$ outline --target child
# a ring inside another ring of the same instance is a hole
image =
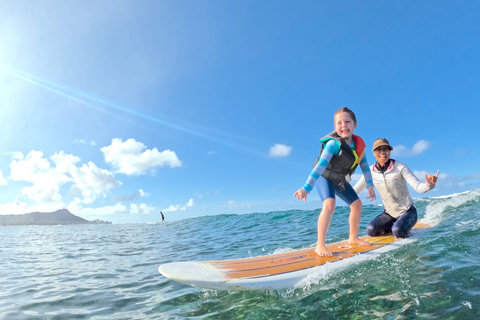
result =
[[[349,205],[351,210],[349,221],[350,227],[349,244],[356,245],[369,245],[369,243],[358,238],[358,230],[361,217],[362,203],[350,184],[350,178],[359,163],[368,186],[369,198],[376,199],[370,170],[365,155],[365,144],[362,138],[352,134],[357,126],[356,116],[351,110],[345,107],[337,110],[334,116],[334,131],[320,140],[322,144],[322,151],[305,185],[293,195],[299,199],[306,201],[306,197],[315,185],[322,201],[323,205],[318,221],[318,239],[315,251],[319,256],[333,256],[326,246],[326,234],[336,206],[335,195],[337,195]]]

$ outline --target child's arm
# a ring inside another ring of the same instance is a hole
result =
[[[360,165],[362,172],[363,176],[365,179],[367,188],[371,186],[373,186],[373,181],[370,169],[365,155],[362,159],[360,163]]]
[[[322,175],[333,156],[339,153],[340,149],[336,142],[332,139],[327,142],[317,164],[313,169],[310,174],[304,186],[303,187],[308,193],[312,191],[314,186],[317,179]]]
[[[317,164],[311,172],[303,188],[301,188],[293,195],[300,200],[306,200],[307,196],[313,188],[317,179],[322,175],[333,156],[339,153],[340,149],[336,142],[332,139],[325,144],[324,149],[321,154],[320,158]]]

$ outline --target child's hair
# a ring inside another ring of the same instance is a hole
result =
[[[356,125],[357,122],[356,117],[353,111],[346,107],[342,107],[335,112],[334,117],[338,114],[343,112],[348,113],[353,120]]]

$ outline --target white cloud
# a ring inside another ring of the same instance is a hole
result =
[[[34,212],[53,212],[65,208],[64,203],[50,203],[30,204],[26,202],[22,202],[18,200],[13,201],[15,202],[10,203],[0,204],[0,215],[13,215],[24,214]]]
[[[99,216],[106,216],[118,214],[128,214],[130,209],[126,206],[119,203],[112,206],[108,206],[93,208],[85,208],[81,206],[82,200],[77,198],[71,202],[67,208],[71,213],[82,217],[85,219],[90,220],[95,219]]]
[[[226,206],[229,208],[233,208],[238,207],[237,203],[233,200],[229,200],[226,202]]]
[[[187,209],[189,207],[193,207],[195,204],[194,199],[192,198],[184,205],[171,205],[166,209],[161,210],[164,212],[174,212],[179,210],[183,211]]]
[[[392,151],[391,156],[392,158],[399,157],[407,157],[419,155],[428,149],[430,145],[430,142],[424,140],[420,140],[413,145],[412,149],[408,149],[403,145],[395,146],[393,150]]]
[[[6,152],[3,154],[8,155],[13,159],[20,160],[24,158],[24,157],[23,153],[19,152]]]
[[[145,192],[141,189],[131,195],[116,195],[112,197],[114,201],[118,202],[131,201],[138,198],[142,197],[146,197],[150,195],[150,194]]]
[[[98,217],[119,214],[129,214],[136,215],[153,213],[156,209],[146,204],[132,204],[128,207],[120,203],[115,205],[96,208],[87,208],[83,206],[92,202],[101,197],[105,197],[110,190],[121,185],[115,178],[112,172],[98,167],[92,162],[80,165],[80,158],[62,151],[55,154],[49,158],[45,158],[42,152],[33,150],[26,156],[19,152],[11,153],[12,161],[10,165],[11,173],[9,178],[15,181],[23,181],[32,184],[22,188],[20,195],[25,197],[25,201],[17,200],[11,203],[0,204],[0,214],[23,214],[36,211],[49,212],[67,207],[70,212],[90,220]],[[78,195],[66,206],[59,189],[65,184],[70,184],[73,193]],[[134,194],[126,197],[131,200],[136,198],[150,196],[141,189]],[[193,198],[185,206],[178,206],[177,210],[183,210],[187,207],[193,206]],[[0,170],[0,184],[4,179]]]
[[[423,140],[421,140],[414,144],[412,151],[413,155],[417,155],[422,153],[428,149],[430,145],[430,142]]]
[[[130,205],[130,214],[134,215],[147,214],[151,214],[155,212],[156,211],[155,207],[150,206],[144,203],[143,203],[139,205],[133,204]]]
[[[56,168],[58,172],[64,173],[68,173],[72,168],[76,167],[76,164],[81,161],[79,157],[74,156],[70,154],[66,154],[62,151],[61,151],[50,157],[55,164],[56,164]]]
[[[238,203],[234,200],[229,200],[225,202],[223,206],[229,210],[238,209],[254,209],[252,208],[258,207],[258,205],[250,203],[244,203],[242,204]]]
[[[88,144],[92,146],[96,146],[96,142],[94,141],[87,142],[87,141],[81,139],[77,139],[75,140],[74,140],[73,144]]]
[[[281,144],[274,144],[274,146],[270,147],[269,156],[274,157],[285,157],[289,155],[291,151],[292,147]]]
[[[0,185],[7,185],[7,181],[4,177],[2,172],[0,169]]]
[[[40,205],[45,204],[49,205],[61,203],[62,197],[60,194],[60,186],[72,180],[72,179],[61,172],[50,166],[50,163],[47,159],[43,158],[43,152],[32,151],[25,157],[19,154],[16,155],[17,160],[12,161],[10,165],[11,171],[10,178],[15,181],[22,181],[31,182],[32,186],[23,187],[22,194],[26,196]]]
[[[9,178],[15,181],[22,181],[31,183],[32,184],[24,187],[19,195],[25,198],[25,202],[16,202],[0,206],[0,213],[6,214],[17,213],[24,213],[36,211],[54,211],[66,207],[60,189],[64,184],[71,183],[73,192],[79,194],[82,198],[75,198],[71,205],[75,207],[75,203],[90,203],[99,197],[105,197],[110,190],[121,185],[121,183],[116,181],[113,174],[106,170],[98,168],[94,163],[90,162],[86,166],[84,163],[81,167],[77,167],[77,163],[80,162],[80,158],[60,151],[48,159],[44,157],[42,152],[33,150],[26,156],[19,152],[11,153],[13,160],[10,165],[11,171]]]
[[[47,175],[51,169],[48,160],[43,158],[43,153],[32,150],[25,158],[22,153],[15,153],[14,158],[15,160],[11,162],[10,166],[11,170],[11,174],[10,178],[16,181],[28,181],[32,182],[36,179],[39,174]]]
[[[28,207],[29,207],[27,203],[18,201],[13,201],[15,202],[4,204],[0,204],[0,214],[23,214],[27,213]]]
[[[71,167],[70,174],[72,175],[74,183],[72,190],[80,193],[84,196],[83,203],[91,203],[99,196],[106,196],[106,194],[110,189],[115,188],[121,185],[121,183],[116,181],[114,175],[107,170],[98,168],[93,162],[88,162],[88,165],[83,164],[81,168],[75,167]]]
[[[70,154],[66,154],[62,151],[51,157],[56,165],[56,170],[61,173],[69,174],[73,183],[72,192],[82,194],[84,203],[90,203],[97,199],[98,196],[106,197],[107,192],[113,188],[119,187],[121,183],[116,181],[114,175],[107,170],[98,168],[93,162],[88,162],[88,166],[84,164],[80,167],[75,166],[81,159]]]
[[[172,168],[181,166],[181,162],[174,151],[166,150],[159,152],[157,148],[144,150],[147,148],[144,144],[133,139],[129,139],[124,142],[118,138],[114,138],[110,146],[101,148],[101,151],[104,153],[105,161],[113,166],[116,172],[131,175],[136,175],[145,174],[148,170],[157,166],[164,166],[168,165]]]
[[[142,215],[151,214],[156,211],[155,207],[150,206],[144,203],[138,205],[136,204],[132,204],[128,207],[120,203],[110,206],[96,207],[98,208],[82,207],[82,199],[77,198],[71,202],[67,208],[71,213],[81,217],[88,220],[92,220],[96,219],[100,216],[101,217],[116,215],[120,214],[121,215]]]

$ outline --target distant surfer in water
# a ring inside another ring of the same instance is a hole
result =
[[[162,211],[160,211],[160,213],[162,217],[162,223],[165,223],[165,219],[164,215]]]
[[[390,158],[390,154],[393,149],[388,140],[384,138],[379,138],[374,142],[373,149],[377,162],[370,167],[372,172],[373,182],[379,193],[384,205],[384,212],[373,219],[367,227],[367,234],[374,237],[389,233],[393,233],[396,238],[405,238],[410,235],[410,231],[417,221],[417,211],[409,194],[407,183],[417,192],[424,193],[434,188],[438,178],[439,169],[435,176],[425,174],[426,183],[422,183],[405,164]],[[365,179],[362,177],[354,187],[358,195],[366,186]]]
[[[350,227],[349,244],[356,245],[370,245],[365,241],[358,238],[358,231],[361,217],[362,203],[357,194],[349,183],[350,178],[359,164],[368,187],[369,198],[376,199],[370,169],[365,154],[365,144],[362,138],[353,134],[357,126],[356,116],[351,110],[345,107],[337,110],[334,116],[334,131],[320,140],[322,144],[320,155],[304,186],[293,195],[300,200],[306,200],[307,195],[312,191],[315,186],[323,203],[322,209],[318,219],[318,239],[315,251],[319,256],[333,256],[326,246],[326,236],[331,219],[336,207],[335,195],[339,197],[348,204],[351,210],[349,221]]]

